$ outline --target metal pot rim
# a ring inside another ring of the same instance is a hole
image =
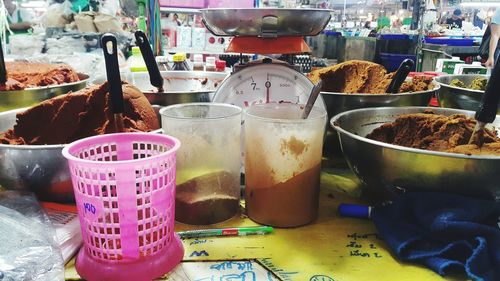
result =
[[[446,77],[472,77],[480,77],[482,76],[486,78],[488,78],[491,76],[487,75],[470,74],[454,75],[450,74],[448,75],[444,75],[436,77],[435,77],[434,81],[440,85],[440,86],[449,88],[457,90],[471,92],[471,93],[484,94],[484,91],[471,89],[453,86],[452,85],[441,82],[442,79]]]
[[[87,83],[89,79],[89,75],[82,73],[77,72],[77,74],[80,80],[78,81],[68,83],[56,84],[55,84],[39,87],[30,88],[26,88],[21,90],[1,91],[0,90],[0,94],[15,94],[23,92],[33,92],[42,91],[55,88],[70,86],[76,85],[84,83],[86,84]]]
[[[437,91],[441,88],[441,84],[439,82],[438,84],[434,84],[434,88],[429,90],[424,91],[408,92],[393,94],[389,94],[385,93],[381,94],[357,93],[349,93],[331,92],[321,91],[320,94],[325,95],[331,95],[346,96],[367,97],[381,96],[382,97],[395,97],[408,96],[424,94],[433,92]]]
[[[145,94],[156,95],[175,94],[173,95],[190,94],[209,94],[215,92],[213,91],[166,91],[162,92],[148,91],[141,91]]]
[[[6,150],[4,149],[15,150],[60,150],[67,144],[40,145],[23,145],[1,144],[0,142],[0,150]],[[0,112],[0,118],[4,115],[12,114],[16,114],[24,111],[30,108],[31,107],[27,107],[23,108],[20,108],[7,111],[3,112]]]
[[[338,114],[331,118],[330,123],[331,127],[335,129],[339,133],[341,133],[359,141],[365,142],[373,145],[380,146],[387,148],[406,152],[410,152],[434,156],[476,160],[500,160],[500,156],[476,155],[469,155],[457,153],[442,152],[413,148],[390,144],[366,138],[355,134],[348,131],[344,129],[338,125],[338,120],[344,116],[354,113],[366,111],[374,111],[378,109],[382,110],[399,109],[401,110],[408,109],[435,110],[437,108],[428,107],[380,107],[376,108],[368,108],[356,109],[343,112]],[[458,109],[451,109],[454,111],[460,111],[465,114],[468,113],[472,115],[476,112]],[[438,108],[440,110],[448,110],[448,108]],[[386,123],[380,122],[381,125]]]

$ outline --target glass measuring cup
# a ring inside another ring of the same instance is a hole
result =
[[[177,153],[177,179],[175,216],[177,221],[188,224],[201,225],[212,224],[227,220],[235,215],[239,209],[240,191],[240,160],[241,150],[240,143],[241,121],[241,108],[232,105],[219,103],[185,103],[165,107],[160,110],[163,133],[176,137],[181,141],[181,147]]]
[[[245,110],[244,116],[245,170],[245,197],[247,214],[253,220],[259,223],[279,227],[293,227],[308,224],[317,217],[318,210],[319,188],[323,139],[327,115],[325,110],[314,106],[308,119],[300,119],[303,109],[300,105],[292,104],[276,104],[270,103],[253,105]]]

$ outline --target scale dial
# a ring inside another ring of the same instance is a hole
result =
[[[244,108],[253,104],[266,103],[284,103],[305,104],[314,85],[306,76],[284,65],[276,64],[263,63],[248,66],[226,78],[216,91],[213,101],[232,104]],[[326,109],[321,94],[316,101],[315,106]]]

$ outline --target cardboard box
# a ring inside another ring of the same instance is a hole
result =
[[[488,70],[479,63],[474,63],[472,64],[457,64],[456,63],[453,75],[454,74],[458,75],[463,74],[486,74]]]
[[[436,71],[439,72],[443,72],[449,74],[454,74],[455,66],[457,64],[461,64],[466,63],[457,57],[455,57],[451,59],[438,59],[436,65]]]
[[[93,12],[81,12],[83,13],[76,14],[74,17],[75,23],[77,27],[77,29],[81,32],[89,32],[96,33],[97,29],[94,23],[94,19],[95,13]]]
[[[94,23],[98,31],[98,32],[102,33],[111,32],[118,33],[122,33],[123,31],[120,23],[117,18],[114,17],[106,14],[97,14],[94,18]]]

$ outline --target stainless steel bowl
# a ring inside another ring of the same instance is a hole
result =
[[[325,27],[328,23],[331,17],[331,10],[321,9],[288,9],[266,8],[244,8],[240,9],[215,8],[211,9],[202,9],[201,11],[205,25],[213,34],[220,36],[261,36],[265,37],[286,36],[313,36],[319,34]]]
[[[441,107],[462,109],[476,111],[478,108],[481,98],[484,93],[484,91],[463,88],[452,86],[450,84],[452,80],[457,79],[463,82],[467,85],[470,85],[475,78],[480,77],[489,78],[489,75],[474,75],[470,74],[468,75],[448,75],[436,77],[435,80],[441,87],[437,94],[438,101]],[[500,107],[498,112],[500,114]]]
[[[71,91],[76,91],[84,88],[87,84],[89,76],[85,74],[79,73],[78,74],[80,81],[55,85],[33,88],[28,88],[23,90],[7,91],[0,91],[0,112],[29,106],[33,105],[58,95],[65,94]]]
[[[185,71],[166,71],[161,73],[164,78],[164,92],[158,93],[157,89],[150,84],[149,74],[146,72],[131,73],[133,74],[126,79],[131,83],[141,90],[152,104],[157,105],[164,106],[181,103],[196,102],[210,102],[213,94],[217,88],[228,75],[228,73],[222,72]]]
[[[436,113],[445,115],[462,114],[473,117],[476,112],[454,109],[419,107],[386,107],[382,108],[370,108],[353,110],[341,113],[333,117],[330,121],[332,127],[338,132],[343,153],[351,169],[368,188],[373,188],[379,191],[394,191],[403,189],[409,191],[436,191],[463,194],[478,197],[500,199],[500,186],[497,181],[500,174],[500,156],[471,156],[460,154],[430,151],[393,145],[365,138],[367,134],[384,123],[392,122],[401,114],[421,113],[425,110],[432,110]],[[492,124],[496,127],[500,126],[500,117]]]
[[[31,190],[36,193],[40,199],[61,202],[73,202],[74,198],[69,170],[67,166],[67,161],[62,155],[62,149],[64,145],[10,145],[0,144],[0,186],[6,189],[16,189]],[[13,127],[16,122],[16,114],[27,109],[23,108],[21,109],[13,110],[0,113],[0,133]]]
[[[57,202],[66,203],[74,202],[74,196],[72,186],[70,173],[67,165],[67,161],[62,155],[62,150],[65,144],[49,145],[12,145],[0,144],[0,187],[6,189],[32,190],[40,199]],[[22,109],[13,110],[0,113],[0,132],[3,132],[13,127],[16,122],[16,114],[22,112],[28,108],[20,108]],[[154,131],[161,132],[161,129]]]
[[[320,92],[326,105],[329,119],[340,113],[350,110],[362,108],[385,107],[419,106],[427,106],[429,103],[432,97],[440,88],[440,86],[436,84],[434,89],[426,91],[408,93],[394,94],[352,94],[329,92]],[[342,157],[339,140],[337,134],[333,128],[329,127],[326,133],[326,136],[323,155],[327,158],[335,158]]]

